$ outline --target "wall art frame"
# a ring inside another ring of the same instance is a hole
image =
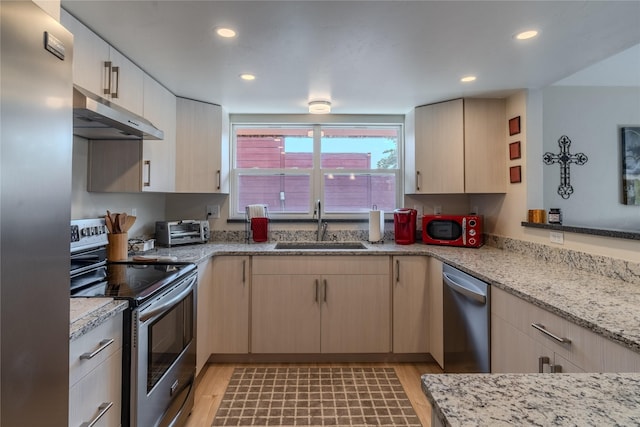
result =
[[[509,131],[509,135],[511,136],[519,134],[521,132],[520,125],[520,116],[516,116],[516,117],[509,119],[508,123]]]
[[[625,126],[620,128],[621,158],[622,156],[622,204],[629,205],[640,206],[640,126]]]
[[[516,141],[509,144],[509,160],[513,160],[521,158],[521,143],[520,141]]]
[[[509,168],[510,182],[511,183],[520,183],[522,179],[521,172],[521,166],[519,165],[517,166],[513,166]]]

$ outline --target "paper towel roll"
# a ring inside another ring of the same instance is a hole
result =
[[[369,213],[369,236],[368,240],[371,242],[377,242],[382,240],[384,235],[384,211],[376,210],[371,210]]]

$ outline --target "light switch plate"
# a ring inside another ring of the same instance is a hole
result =
[[[550,231],[550,240],[552,243],[563,244],[564,242],[564,236],[563,232]]]

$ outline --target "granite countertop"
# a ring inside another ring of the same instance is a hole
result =
[[[521,425],[544,426],[620,426],[640,425],[640,374],[586,374],[427,374],[422,376],[422,387],[431,404],[435,415],[444,426],[489,426],[493,427]]]
[[[73,341],[106,321],[124,311],[129,304],[125,301],[116,301],[111,298],[70,298],[70,341]]]
[[[418,244],[408,245],[398,245],[392,242],[381,244],[364,243],[368,248],[364,250],[274,250],[275,243],[214,243],[199,245],[180,246],[169,248],[158,248],[152,253],[164,256],[174,256],[180,261],[199,263],[215,255],[387,255],[427,255],[435,257],[531,303],[560,316],[635,351],[640,353],[640,296],[640,285],[632,283],[624,277],[616,279],[570,267],[566,265],[546,262],[537,258],[486,246],[476,249]],[[627,271],[628,276],[640,277],[640,271]]]

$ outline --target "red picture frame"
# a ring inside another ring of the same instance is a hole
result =
[[[509,168],[510,179],[510,183],[520,183],[521,181],[521,166],[513,166]]]
[[[521,148],[520,141],[516,141],[509,144],[509,160],[513,160],[521,158]]]
[[[518,116],[508,120],[509,134],[510,136],[515,135],[520,133],[520,116]]]

